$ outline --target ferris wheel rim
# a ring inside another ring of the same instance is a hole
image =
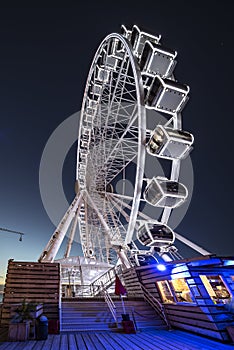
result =
[[[82,133],[82,128],[84,121],[85,107],[87,99],[87,94],[89,89],[93,71],[97,61],[98,56],[106,43],[111,40],[116,39],[120,40],[124,47],[125,55],[127,54],[133,72],[136,94],[136,113],[138,137],[137,153],[136,158],[136,170],[134,192],[132,202],[132,208],[128,225],[127,233],[125,239],[125,245],[131,241],[135,227],[141,198],[141,190],[144,172],[145,156],[146,151],[144,142],[146,137],[146,114],[144,100],[144,90],[142,82],[141,72],[136,58],[133,54],[130,43],[121,35],[117,33],[112,33],[105,37],[99,46],[92,61],[86,83],[82,105],[80,122],[79,129],[79,140]],[[78,142],[77,157],[77,165],[76,177],[79,182],[79,173],[78,169],[80,150],[80,145]],[[86,193],[87,188],[82,190]]]
[[[98,47],[92,60],[89,71],[85,86],[84,95],[82,102],[82,105],[80,114],[80,118],[78,134],[78,140],[80,139],[82,124],[84,113],[86,97],[88,89],[88,83],[91,77],[92,73],[92,68],[95,62],[97,56],[104,43],[108,40],[112,38],[116,38],[120,39],[128,50],[129,56],[133,64],[132,67],[135,68],[135,73],[138,79],[138,82],[141,82],[141,86],[142,85],[142,81],[141,72],[136,58],[133,54],[131,50],[131,47],[129,43],[121,34],[117,33],[111,33],[104,38]],[[144,118],[144,120],[146,119],[146,115],[144,102],[144,98],[143,85],[142,88],[141,94],[139,90],[139,98],[141,102],[140,106],[141,106]],[[78,180],[78,169],[76,169],[76,180]],[[78,142],[77,154],[77,158],[78,158],[79,150],[79,144]],[[144,125],[144,132],[146,132],[146,125]],[[78,167],[78,163],[77,161],[77,165]],[[144,152],[145,154],[145,149]]]

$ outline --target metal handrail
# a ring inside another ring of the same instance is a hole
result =
[[[76,297],[96,297],[101,296],[103,287],[108,288],[114,283],[116,274],[116,267],[112,267],[107,271],[100,276],[90,284],[88,285],[76,285]]]
[[[136,324],[135,314],[138,312],[136,312],[134,307],[132,307],[131,310],[132,318],[136,331],[138,330],[137,323]]]
[[[101,288],[102,284],[106,287],[108,287],[114,282],[116,273],[115,271],[115,267],[113,267],[100,276],[93,282],[92,282],[90,286],[91,290],[97,290],[97,287]],[[98,293],[101,291],[99,288]]]
[[[167,318],[164,307],[159,301],[159,300],[154,297],[145,287],[140,281],[139,281],[141,288],[142,289],[145,300],[152,306],[165,322],[170,330],[171,326]]]
[[[104,299],[107,304],[112,315],[115,321],[116,325],[118,324],[117,319],[116,311],[116,307],[107,290],[103,284],[102,286],[102,290],[104,297]]]

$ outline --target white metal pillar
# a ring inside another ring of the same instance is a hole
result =
[[[53,262],[60,247],[69,227],[73,218],[74,218],[75,214],[82,199],[82,194],[80,193],[81,194],[77,194],[58,226],[51,237],[43,252],[39,258],[39,262]]]

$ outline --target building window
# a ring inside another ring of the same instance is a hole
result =
[[[168,281],[166,279],[165,281],[161,281],[157,282],[157,284],[160,294],[161,294],[162,302],[167,303],[171,303],[175,302],[175,300],[172,292]]]
[[[227,303],[230,298],[230,294],[225,285],[220,275],[209,275],[211,276],[205,275],[200,275],[200,277],[208,293],[215,304],[219,303],[223,303],[223,304]]]
[[[177,303],[178,302],[193,302],[193,301],[190,289],[189,288],[185,279],[183,278],[179,278],[181,279],[175,279],[171,281],[170,282],[174,290],[175,295]]]
[[[191,292],[187,284],[185,279],[181,278],[180,279],[176,279],[169,281],[166,280],[157,282],[157,285],[161,295],[162,301],[162,302],[166,303],[185,302],[193,302],[192,295],[191,297]]]

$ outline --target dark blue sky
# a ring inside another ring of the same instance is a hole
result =
[[[191,90],[190,99],[183,113],[184,129],[192,132],[195,137],[194,149],[191,155],[193,163],[195,180],[193,198],[186,216],[178,227],[178,231],[214,253],[225,255],[232,255],[234,242],[232,225],[233,209],[232,165],[233,137],[233,66],[234,46],[233,5],[229,2],[225,2],[225,6],[219,2],[157,1],[143,1],[139,2],[123,1],[116,3],[108,1],[90,1],[73,7],[39,8],[0,8],[0,41],[1,45],[0,66],[0,119],[0,159],[1,163],[0,200],[0,226],[27,233],[22,243],[18,242],[18,237],[0,231],[0,275],[3,274],[9,258],[20,260],[37,260],[54,229],[43,207],[40,196],[38,177],[40,160],[45,145],[53,130],[69,116],[80,109],[85,82],[92,58],[100,42],[107,34],[119,31],[121,23],[129,26],[136,24],[152,32],[161,34],[163,44],[178,51],[178,62],[175,72],[178,80],[189,85]],[[69,202],[72,198],[75,174],[75,147],[69,154],[64,171],[64,182]],[[189,255],[189,251],[182,252]]]

